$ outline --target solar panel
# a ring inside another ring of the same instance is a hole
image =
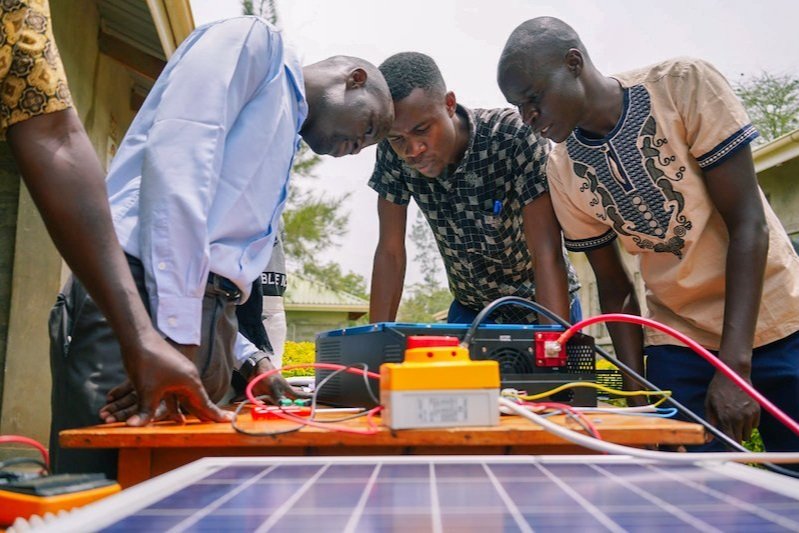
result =
[[[744,465],[722,464],[677,465],[606,456],[418,456],[412,457],[206,458],[97,502],[49,525],[51,531],[255,531],[259,532],[306,531],[433,531],[637,531],[799,531],[799,481]]]

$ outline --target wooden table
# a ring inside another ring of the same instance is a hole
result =
[[[409,454],[425,455],[454,454],[568,454],[595,453],[555,436],[536,425],[517,416],[502,416],[500,426],[438,429],[417,429],[393,431],[383,426],[376,435],[360,435],[307,427],[297,432],[274,436],[250,436],[238,433],[227,423],[203,423],[193,420],[183,425],[167,422],[140,428],[127,427],[121,424],[109,424],[60,432],[60,445],[70,448],[114,448],[119,450],[118,482],[125,488],[203,457],[216,456],[392,455]],[[661,445],[702,444],[705,437],[704,429],[697,424],[666,419],[598,413],[588,415],[606,441],[638,447]],[[295,426],[292,422],[281,420],[253,421],[247,412],[239,417],[239,426],[252,431],[275,431]],[[343,423],[354,427],[366,427],[363,418]],[[564,416],[554,416],[551,420],[564,424]],[[575,428],[575,423],[570,421],[567,426]]]

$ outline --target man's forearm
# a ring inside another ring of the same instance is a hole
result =
[[[705,171],[705,181],[709,196],[724,222],[729,239],[725,261],[725,293],[723,327],[720,343],[720,358],[744,377],[748,378],[751,365],[751,354],[761,299],[769,245],[769,227],[761,192],[758,187],[751,150],[747,146],[726,157],[719,165]]]
[[[8,134],[9,142],[24,180],[42,216],[54,243],[74,273],[81,281],[106,316],[124,348],[128,344],[137,342],[138,333],[150,327],[150,321],[134,283],[128,266],[114,231],[107,199],[104,175],[93,149],[74,111],[72,109],[34,118],[11,127]]]
[[[753,342],[762,293],[764,275],[768,252],[769,234],[767,226],[754,226],[731,234],[730,243],[726,260],[725,301],[723,330],[719,355],[722,360],[742,376],[748,378],[750,373]]]
[[[643,333],[641,327],[633,324],[609,323],[607,326],[618,359],[629,367],[639,375],[644,376],[645,372],[643,356]],[[623,372],[623,385],[625,390],[637,390],[641,388],[637,381]],[[629,310],[620,312],[639,315],[640,313],[636,308],[636,311]]]
[[[568,284],[565,264],[561,256],[560,262],[556,259],[547,261],[536,261],[534,268],[536,279],[536,302],[545,307],[564,319],[569,320],[569,305]],[[540,318],[543,323],[551,323],[551,320],[541,314]]]
[[[607,327],[618,359],[638,374],[643,376],[645,372],[643,356],[643,331],[641,326],[633,324],[621,323],[607,323]],[[633,286],[629,284],[606,284],[598,283],[600,306],[603,313],[621,313],[640,316],[640,307]],[[625,390],[636,390],[641,388],[634,379],[624,374],[623,381]]]
[[[374,323],[391,321],[395,320],[401,298],[404,283],[405,267],[405,256],[383,254],[378,251],[375,256],[372,277],[370,297],[370,321]]]

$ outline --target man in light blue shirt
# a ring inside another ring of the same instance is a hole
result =
[[[361,59],[339,56],[301,68],[293,54],[285,48],[280,32],[258,17],[242,17],[209,24],[194,31],[171,58],[133,122],[110,169],[107,183],[115,228],[142,297],[158,330],[197,366],[210,397],[219,402],[228,391],[232,368],[242,368],[250,378],[270,367],[268,359],[236,332],[235,305],[247,299],[251,284],[268,263],[284,204],[292,161],[302,137],[316,153],[344,156],[383,139],[393,121],[393,109],[386,83],[375,66]],[[138,412],[137,397],[128,383],[118,386],[125,378],[117,342],[77,280],[70,280],[64,292],[67,312],[63,323],[51,325],[51,330],[66,331],[63,353],[53,350],[53,417],[51,446],[57,470],[105,470],[113,474],[115,458],[102,462],[97,454],[81,457],[78,452],[57,449],[59,430],[100,422],[98,410],[105,421],[124,420]],[[256,392],[279,396],[291,391],[280,379]],[[168,417],[181,418],[177,405],[166,405]]]

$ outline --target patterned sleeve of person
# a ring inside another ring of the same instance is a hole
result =
[[[67,83],[67,79],[53,35],[49,5],[47,1],[31,2],[18,2],[3,2],[0,8],[0,77],[3,93],[0,99],[0,140],[4,140],[6,131],[10,126],[37,116],[62,110],[72,107],[72,99]]]
[[[269,263],[261,275],[262,287],[262,292],[263,296],[283,296],[287,287],[286,264],[283,243],[283,223],[281,218],[279,230],[276,236],[272,253]]]
[[[379,196],[394,204],[405,206],[410,202],[411,194],[407,184],[403,161],[393,150],[386,139],[378,144],[375,165],[368,186],[377,192]]]

